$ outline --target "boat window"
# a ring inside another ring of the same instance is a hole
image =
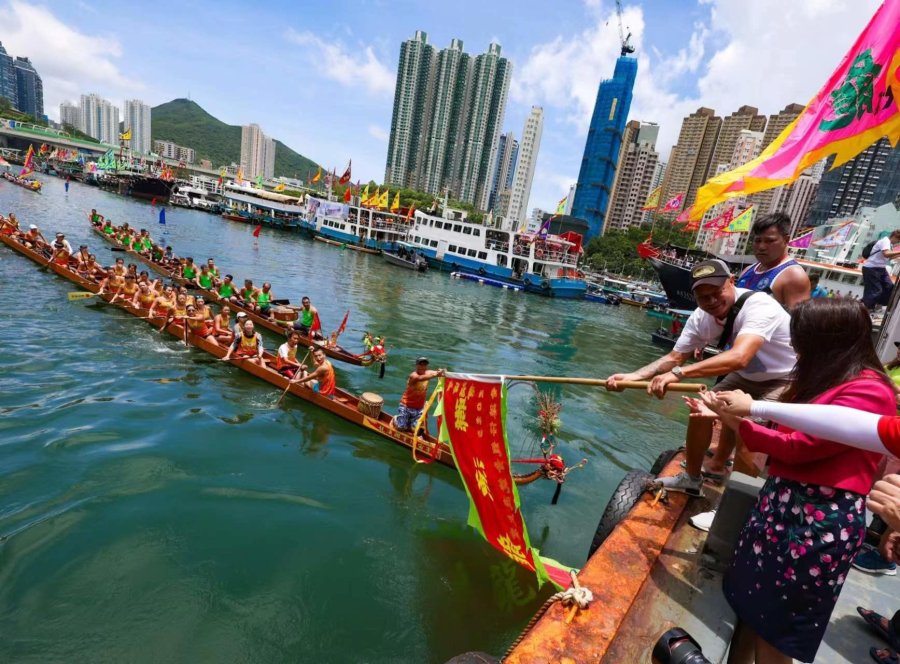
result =
[[[478,252],[478,258],[484,260],[488,259],[487,258],[487,252]]]
[[[453,230],[456,232],[461,232],[461,226],[459,225],[454,225]]]
[[[477,252],[476,251],[475,249],[469,249],[468,252],[468,256],[472,257],[476,257]]]
[[[470,227],[466,226],[467,227],[463,227],[463,233],[469,235],[472,233],[472,229]]]
[[[475,236],[479,236],[480,238],[480,229],[476,229],[473,229],[473,235]]]
[[[438,229],[443,229],[443,223],[439,221],[435,221],[434,223],[434,227]]]
[[[448,250],[448,251],[452,253],[456,253],[457,249],[455,245],[449,245]]]
[[[433,240],[430,242],[430,246],[435,248],[438,246],[438,242],[435,240]]]

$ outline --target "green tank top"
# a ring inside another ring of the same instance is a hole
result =
[[[248,289],[244,288],[240,294],[242,299],[246,301],[252,300],[254,292],[252,288]]]
[[[110,226],[103,228],[103,232],[108,235],[114,235],[115,233],[115,228],[111,226]]]
[[[212,279],[211,275],[207,274],[200,273],[198,280],[201,286],[206,289],[210,288],[212,285]]]
[[[269,304],[271,296],[271,293],[267,293],[260,291],[257,297],[257,304],[261,306],[265,306]]]
[[[194,279],[197,273],[195,268],[186,265],[183,269],[182,277],[189,279]]]
[[[311,329],[314,321],[314,315],[312,309],[308,310],[305,309],[301,311],[302,317],[302,324],[306,327]]]
[[[163,254],[162,250],[154,250],[152,254],[152,257],[154,261],[159,261],[163,258]]]
[[[220,285],[218,293],[220,297],[229,298],[233,296],[235,292],[232,284],[228,283],[224,283]]]

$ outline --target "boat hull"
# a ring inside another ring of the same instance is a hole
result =
[[[655,258],[648,258],[649,261],[657,273],[660,282],[666,294],[670,307],[680,309],[695,309],[697,305],[692,292],[690,270],[684,267],[674,265]]]
[[[412,261],[401,257],[391,252],[383,251],[382,255],[386,262],[399,267],[416,271],[423,271],[427,270],[428,265],[427,261]]]

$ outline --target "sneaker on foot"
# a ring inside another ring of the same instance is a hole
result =
[[[661,487],[669,491],[685,493],[692,496],[700,496],[703,483],[702,477],[691,477],[687,472],[681,472],[674,476],[657,478],[656,483]]]
[[[692,526],[705,532],[709,532],[716,515],[716,510],[713,510],[692,516],[689,520]]]
[[[878,575],[886,575],[893,576],[897,574],[897,564],[884,559],[877,549],[872,548],[868,545],[864,545],[863,549],[857,556],[852,564],[855,568],[868,573]]]

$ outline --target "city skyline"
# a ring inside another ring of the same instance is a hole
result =
[[[359,11],[358,3],[339,3],[328,10],[313,8],[302,16],[282,1],[252,10],[235,3],[199,3],[172,35],[173,49],[158,49],[139,8],[124,7],[115,16],[64,5],[28,5],[18,0],[0,0],[1,39],[9,52],[29,56],[44,80],[45,110],[55,119],[59,103],[90,89],[122,106],[124,99],[137,97],[154,106],[177,97],[191,97],[222,121],[241,126],[255,121],[299,152],[329,166],[353,157],[355,178],[382,180],[399,44],[417,30],[425,30],[437,45],[459,37],[473,53],[482,52],[493,39],[499,42],[514,69],[503,131],[521,128],[532,105],[545,107],[544,136],[529,207],[553,208],[575,180],[599,80],[610,77],[619,50],[614,8],[610,2],[561,2],[549,21],[544,6],[532,2],[487,8],[466,1],[449,7],[411,7],[402,13]],[[727,112],[749,103],[767,117],[791,102],[809,99],[879,3],[868,0],[854,7],[820,6],[786,6],[764,0],[751,13],[737,0],[711,0],[672,5],[659,0],[624,4],[624,19],[637,49],[639,72],[629,119],[660,124],[659,159],[667,161],[683,117],[701,105]],[[244,85],[241,95],[222,94],[238,80]],[[212,12],[222,17],[215,29],[203,18]],[[125,48],[112,34],[136,35]],[[290,72],[291,85],[283,86],[284,71]],[[53,43],[53,49],[36,49],[38,43]],[[182,68],[183,61],[197,62],[198,67]],[[770,20],[776,9],[781,20]]]

